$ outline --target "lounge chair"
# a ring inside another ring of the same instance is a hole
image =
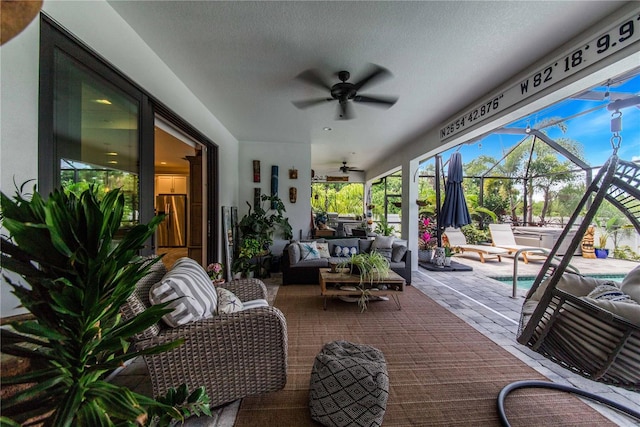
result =
[[[493,244],[496,247],[506,249],[510,255],[520,250],[527,249],[532,249],[521,253],[521,254],[526,265],[531,260],[546,260],[547,256],[546,253],[550,253],[552,249],[546,248],[532,248],[531,246],[521,245],[517,244],[512,230],[510,224],[490,224],[489,227]]]
[[[501,263],[501,255],[505,255],[509,252],[505,249],[489,246],[467,244],[465,236],[460,229],[458,229],[447,227],[444,232],[448,240],[451,247],[459,247],[463,254],[465,251],[474,252],[478,254],[482,263],[484,263],[486,258],[496,258]]]

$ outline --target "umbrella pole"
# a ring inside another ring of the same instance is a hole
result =
[[[441,162],[441,158],[440,154],[435,156],[436,163],[435,167],[436,183],[436,222],[437,226],[436,228],[437,246],[440,247],[442,246],[441,241],[441,222],[440,218],[441,214],[441,197],[440,190],[441,182],[440,184]]]

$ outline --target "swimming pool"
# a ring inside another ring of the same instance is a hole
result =
[[[535,279],[535,276],[518,276],[518,280],[517,285],[518,289],[530,289]],[[584,275],[590,277],[601,279],[610,279],[619,282],[626,276],[622,274],[616,275],[607,275],[589,274]],[[512,287],[513,281],[513,276],[502,276],[498,277],[491,277],[495,280],[497,280],[506,284]]]

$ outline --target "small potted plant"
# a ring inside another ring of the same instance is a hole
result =
[[[389,261],[383,255],[374,251],[370,253],[355,254],[349,259],[339,264],[339,267],[345,267],[349,268],[351,274],[358,274],[360,279],[359,287],[360,295],[358,302],[361,311],[367,310],[367,302],[371,295],[370,289],[374,282],[384,278],[388,276],[390,269]]]
[[[216,262],[208,265],[206,270],[213,283],[219,285],[225,283],[224,274],[224,266],[220,263]]]
[[[434,222],[430,218],[426,217],[419,220],[418,253],[418,260],[424,262],[431,262],[434,248],[436,244],[436,238],[433,230]]]
[[[609,235],[608,231],[602,230],[598,240],[599,242],[599,246],[594,248],[595,253],[596,257],[601,259],[605,259],[609,256],[609,251],[606,247],[608,241]]]
[[[444,259],[444,266],[450,266],[452,257],[453,257],[456,252],[455,250],[456,249],[449,246],[445,246],[444,249],[445,258]]]

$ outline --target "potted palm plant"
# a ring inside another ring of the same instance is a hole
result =
[[[22,195],[23,185],[13,200],[0,193],[2,226],[8,235],[1,236],[2,268],[15,274],[4,278],[29,314],[25,320],[11,322],[9,327],[1,329],[1,350],[4,354],[29,360],[34,368],[23,374],[2,378],[3,385],[25,385],[11,396],[2,400],[2,416],[0,424],[14,426],[34,418],[50,426],[143,425],[151,423],[168,424],[170,419],[201,412],[209,414],[208,399],[202,388],[189,394],[184,386],[156,400],[107,382],[106,376],[125,362],[142,354],[129,348],[131,337],[157,322],[169,310],[159,304],[128,321],[122,321],[119,309],[133,292],[136,284],[159,259],[140,258],[137,253],[162,220],[162,216],[156,217],[148,225],[138,224],[116,238],[123,217],[124,197],[119,190],[109,191],[101,200],[94,186],[78,195],[56,190],[45,200],[35,190],[29,200]],[[181,345],[181,340],[145,350],[144,354],[156,354]]]

